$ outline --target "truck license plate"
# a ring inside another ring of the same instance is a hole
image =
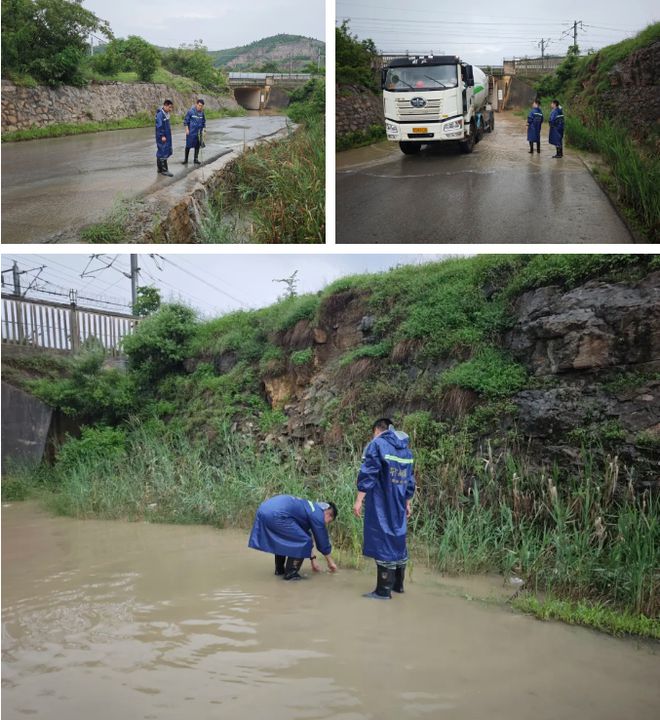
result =
[[[428,133],[428,129],[424,127],[414,127],[413,129],[413,133],[419,133],[424,134]]]

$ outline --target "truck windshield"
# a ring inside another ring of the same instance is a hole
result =
[[[388,68],[385,80],[385,89],[392,91],[406,91],[435,90],[456,87],[458,83],[457,66],[453,65],[422,65],[418,66]]]

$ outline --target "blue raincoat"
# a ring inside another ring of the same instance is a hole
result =
[[[319,551],[324,555],[329,555],[332,549],[324,518],[324,511],[318,504],[308,500],[287,495],[277,495],[263,502],[258,509],[248,543],[249,547],[266,552],[298,559],[312,556],[313,539]]]
[[[528,115],[527,122],[528,126],[527,135],[527,141],[530,142],[540,143],[541,139],[541,127],[544,117],[541,109],[532,107]]]
[[[391,428],[371,441],[365,451],[357,482],[358,490],[366,493],[364,504],[364,526],[363,555],[387,563],[407,560],[406,530],[407,532],[406,501],[413,497],[415,489],[412,453],[408,447],[408,436]]]
[[[201,134],[206,124],[204,110],[200,111],[197,110],[196,106],[192,106],[187,112],[183,122],[184,126],[189,127],[189,133],[186,137],[186,148],[192,149],[196,147],[198,143],[201,144]]]
[[[172,156],[172,139],[169,115],[161,107],[156,114],[155,119],[155,135],[157,147],[156,157],[159,159],[166,159]],[[166,142],[162,143],[162,137],[166,137]]]
[[[564,125],[564,118],[562,106],[553,109],[550,115],[549,123],[550,127],[549,134],[549,144],[559,147],[561,147],[563,143]]]

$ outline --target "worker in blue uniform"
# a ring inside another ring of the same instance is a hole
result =
[[[534,152],[533,144],[536,143],[537,149],[537,153],[540,153],[541,131],[541,127],[544,117],[538,100],[534,100],[532,108],[528,114],[527,123],[528,127],[527,132],[527,139],[529,143],[529,154]]]
[[[189,153],[191,148],[194,149],[194,164],[201,164],[199,160],[199,152],[202,145],[202,134],[206,125],[206,120],[204,110],[204,99],[198,99],[195,104],[190,108],[186,114],[183,122],[186,129],[186,137],[185,158],[182,164],[188,164]]]
[[[549,133],[549,144],[556,146],[556,152],[553,158],[563,158],[563,152],[564,118],[563,109],[560,105],[558,100],[554,99],[551,104],[552,110],[550,115],[549,124],[550,128]]]
[[[156,156],[158,173],[171,177],[174,175],[169,171],[167,159],[172,155],[172,139],[170,123],[170,114],[173,107],[173,101],[166,99],[163,104],[162,108],[157,111],[155,119],[155,136],[157,148]]]
[[[297,580],[301,578],[299,572],[305,558],[310,558],[313,570],[318,573],[321,569],[312,551],[314,542],[320,553],[324,555],[330,572],[334,572],[338,569],[331,555],[332,548],[326,525],[337,517],[338,512],[334,502],[316,502],[288,495],[277,495],[266,500],[258,508],[248,544],[251,548],[275,554],[275,575],[282,575],[285,580]]]
[[[408,446],[408,437],[405,433],[395,430],[389,418],[380,418],[372,425],[373,439],[365,449],[357,481],[358,492],[353,510],[356,517],[361,517],[362,509],[364,503],[363,554],[375,559],[377,567],[377,585],[374,591],[364,596],[379,599],[391,599],[391,591],[404,593],[405,566],[408,560],[406,536],[408,519],[411,513],[411,501],[415,491],[412,453]]]

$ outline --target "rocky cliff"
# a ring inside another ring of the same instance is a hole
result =
[[[635,280],[612,281],[592,280],[568,289],[559,285],[546,285],[518,295],[509,305],[507,327],[494,338],[498,348],[524,368],[526,379],[519,388],[493,397],[458,382],[442,383],[442,375],[470,357],[472,350],[458,348],[444,358],[427,359],[424,353],[427,339],[399,341],[383,348],[382,316],[374,309],[368,289],[346,289],[323,298],[315,319],[302,319],[286,330],[271,335],[269,339],[287,360],[263,365],[260,372],[262,392],[272,408],[285,413],[285,425],[265,437],[268,442],[341,445],[357,424],[361,428],[371,415],[390,415],[403,425],[423,413],[450,433],[469,426],[475,443],[499,446],[514,439],[540,465],[577,463],[581,448],[588,447],[597,455],[616,457],[634,482],[643,485],[660,481],[660,274],[657,270]],[[232,349],[204,360],[212,362],[217,376],[233,372],[241,358]],[[307,348],[307,362],[295,362]]]

